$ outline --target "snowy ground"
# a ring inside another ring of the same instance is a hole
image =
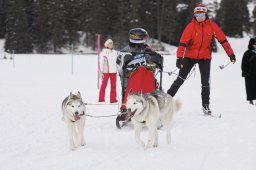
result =
[[[89,103],[95,103],[98,97],[97,80],[97,56],[91,55],[74,55],[74,75],[71,74],[71,55],[15,55],[13,60],[0,60],[0,170],[7,170],[75,170],[103,170],[117,170],[121,169],[130,170],[165,170],[169,169],[176,170],[255,170],[256,166],[255,158],[256,154],[256,106],[249,105],[245,98],[244,80],[241,76],[240,68],[242,55],[247,48],[248,38],[243,39],[229,39],[237,57],[237,63],[220,70],[218,66],[230,62],[223,50],[213,56],[211,72],[211,107],[214,113],[222,114],[222,118],[218,119],[202,116],[200,88],[200,75],[197,67],[196,72],[183,85],[176,96],[183,102],[182,110],[174,116],[172,128],[172,143],[168,146],[165,141],[165,130],[159,130],[159,147],[146,150],[142,150],[135,144],[133,127],[130,125],[119,131],[115,126],[115,117],[103,118],[95,118],[87,117],[85,133],[87,145],[75,151],[69,151],[66,125],[61,120],[60,106],[62,101],[71,91],[75,92],[80,91],[85,101]],[[118,106],[87,106],[88,113],[92,115],[108,115],[117,113]],[[176,56],[165,56],[165,71],[175,70]],[[163,86],[166,91],[177,76],[164,74],[163,79]],[[147,136],[147,128],[142,135],[144,141]],[[118,89],[120,95],[121,88],[119,84]]]

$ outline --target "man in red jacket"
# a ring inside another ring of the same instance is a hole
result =
[[[173,83],[167,93],[173,97],[183,83],[189,73],[195,64],[198,64],[201,76],[202,92],[201,90],[202,103],[202,107],[204,114],[210,115],[211,111],[209,107],[210,91],[209,76],[210,78],[210,68],[212,48],[211,43],[215,37],[222,46],[226,52],[232,62],[235,63],[236,59],[233,51],[223,32],[216,23],[215,23],[208,18],[207,9],[203,4],[198,4],[194,10],[194,16],[192,20],[186,27],[181,37],[179,45],[177,51],[177,59],[176,66],[180,69],[179,74],[177,78]]]

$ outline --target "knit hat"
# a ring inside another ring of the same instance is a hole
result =
[[[248,49],[254,50],[252,49],[256,49],[252,46],[255,44],[256,44],[256,38],[252,38],[249,40]]]
[[[108,48],[112,49],[113,47],[113,43],[112,39],[109,39],[105,41],[104,46],[106,48]]]
[[[207,14],[207,7],[206,9],[205,5],[202,4],[198,4],[194,9],[194,14],[201,13],[203,13]]]

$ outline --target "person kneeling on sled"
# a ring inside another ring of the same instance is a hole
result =
[[[135,71],[138,67],[143,66],[150,69],[153,73],[154,72],[156,67],[161,67],[162,69],[162,65],[163,59],[161,55],[153,51],[146,42],[147,42],[149,36],[146,30],[141,28],[134,28],[129,31],[129,45],[122,49],[119,53],[116,62],[118,66],[118,72],[121,80],[122,92],[122,103],[120,120],[125,120],[126,118],[125,96],[125,92],[129,78],[130,78],[131,73]]]

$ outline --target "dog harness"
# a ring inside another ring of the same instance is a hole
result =
[[[143,121],[139,121],[135,120],[138,122],[142,124],[145,124],[148,118],[148,114],[147,114]],[[141,102],[144,107],[144,104],[142,100],[141,101]]]

